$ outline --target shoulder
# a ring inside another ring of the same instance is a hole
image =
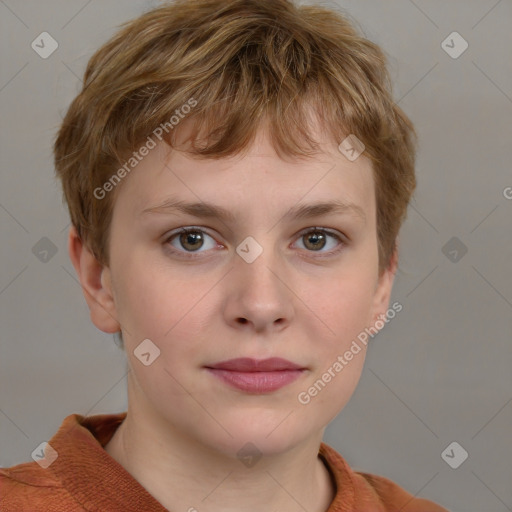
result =
[[[106,453],[103,447],[126,416],[127,412],[86,416],[72,414],[67,416],[53,436],[32,461],[7,468],[0,468],[0,512],[32,512],[36,511],[61,512],[82,512],[86,510],[112,510],[113,505],[119,505],[123,499],[130,505],[130,498],[125,498],[126,492],[142,502],[150,497],[134,479]],[[130,509],[124,505],[124,510]]]
[[[42,468],[35,462],[27,462],[8,468],[0,468],[0,511],[5,512],[18,512],[40,510],[58,510],[52,507],[57,503],[65,505],[70,512],[84,509],[76,508],[76,503],[53,475]]]
[[[405,512],[448,512],[446,509],[429,500],[416,497],[392,481],[384,477],[363,472],[354,472],[355,478],[361,491],[361,496],[370,493],[383,505],[383,511],[392,511],[399,510]]]
[[[336,495],[331,507],[328,512],[341,509],[362,512],[449,512],[444,508],[426,499],[418,498],[387,478],[380,476],[352,470],[348,463],[338,452],[328,445],[321,443],[320,453],[332,475],[336,486]]]

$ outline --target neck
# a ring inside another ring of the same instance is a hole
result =
[[[328,470],[318,455],[321,437],[306,440],[285,453],[262,456],[254,466],[242,464],[241,460],[228,457],[209,446],[204,445],[155,415],[154,411],[135,406],[139,401],[129,405],[129,413],[104,449],[131,474],[153,497],[169,510],[177,510],[207,512],[232,512],[242,509],[247,512],[255,512],[263,510],[285,510],[289,512],[326,512],[334,498],[335,488]]]

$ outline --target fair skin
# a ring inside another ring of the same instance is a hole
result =
[[[318,452],[326,426],[349,401],[362,371],[366,350],[362,350],[306,405],[296,397],[315,383],[350,346],[357,335],[387,311],[396,267],[396,252],[390,267],[379,277],[376,226],[376,209],[371,162],[363,155],[351,163],[333,144],[324,141],[322,154],[306,160],[279,159],[262,130],[246,155],[216,160],[197,160],[159,143],[123,181],[117,193],[111,228],[109,267],[102,267],[71,228],[68,247],[95,325],[107,334],[122,330],[128,363],[128,415],[105,449],[167,509],[188,511],[192,506],[200,512],[216,512],[276,510],[326,512],[335,494],[332,480]],[[298,379],[273,392],[251,393],[232,388],[206,370],[203,366],[238,357],[264,358],[281,357],[307,368]],[[233,212],[235,219],[200,218],[183,213],[141,213],[171,195],[183,201],[212,203]],[[347,213],[329,213],[307,218],[284,218],[285,213],[299,204],[313,204],[339,200],[359,205],[366,219]],[[144,339],[150,339],[160,350],[160,356],[145,367],[133,353]],[[238,255],[235,249],[250,235],[264,250],[251,264]],[[237,459],[237,452],[250,441],[263,456],[250,468]],[[202,236],[193,246],[180,234],[168,240],[182,226],[200,228]],[[328,233],[318,242],[311,235],[324,228],[340,236],[341,242]]]

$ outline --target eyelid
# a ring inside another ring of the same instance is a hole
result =
[[[181,256],[184,259],[192,259],[198,257],[205,257],[200,255],[208,251],[190,252],[175,249],[174,247],[170,246],[170,241],[176,237],[184,233],[195,232],[200,232],[207,235],[215,241],[217,245],[219,245],[214,236],[209,233],[206,228],[198,226],[183,226],[172,231],[164,236],[164,243],[168,251],[173,254]]]
[[[332,237],[337,239],[340,244],[337,248],[330,251],[322,252],[318,252],[316,258],[328,257],[339,253],[348,243],[349,238],[343,233],[333,229],[320,226],[312,226],[303,229],[295,235],[295,239],[299,239],[303,236],[309,233],[318,231],[323,232]],[[208,228],[191,225],[189,226],[183,226],[174,230],[164,236],[164,244],[168,247],[171,240],[181,234],[191,232],[201,232],[212,238],[219,246],[219,244],[213,235],[208,232]],[[198,257],[202,257],[201,254],[209,251],[190,252],[178,250],[173,247],[167,249],[173,254],[184,255],[183,259],[192,259]],[[314,255],[316,251],[305,251]]]
[[[348,244],[348,237],[340,232],[336,230],[329,228],[318,226],[314,226],[301,230],[296,236],[296,238],[299,239],[303,236],[309,233],[316,232],[320,231],[325,233],[330,236],[334,238],[339,242],[338,247],[329,251],[322,252],[318,252],[314,257],[318,259],[331,257],[341,252]],[[306,253],[311,254],[315,254],[315,251],[306,251]]]
[[[339,231],[334,229],[321,226],[312,226],[304,229],[298,232],[297,237],[301,236],[310,232],[318,231],[322,231],[336,238],[340,238],[340,241],[345,241],[349,238],[343,233]]]

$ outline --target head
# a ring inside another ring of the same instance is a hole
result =
[[[277,452],[321,431],[349,400],[362,370],[366,345],[339,371],[332,368],[361,332],[387,311],[398,257],[397,239],[414,187],[414,130],[408,118],[393,101],[385,56],[378,46],[362,37],[341,14],[315,6],[298,6],[287,0],[182,0],[154,9],[129,23],[91,57],[85,73],[83,89],[70,106],[55,143],[55,163],[72,221],[69,239],[70,256],[78,272],[94,324],[104,332],[121,333],[130,367],[132,401],[142,410],[206,445],[232,454],[250,440],[264,451]],[[205,368],[217,362],[238,357],[283,357],[305,368],[298,380],[270,393],[248,393],[228,387]],[[137,347],[147,338],[161,353],[148,367],[137,358]],[[337,147],[349,136],[362,141],[365,150],[353,161]],[[329,372],[330,381],[313,400],[299,400],[297,396]],[[346,204],[335,212],[324,206],[297,216],[298,207],[335,202]],[[198,204],[192,209],[157,208],[169,201]],[[211,205],[222,208],[227,215],[213,217]],[[180,234],[179,227],[196,227],[194,233]],[[282,425],[283,412],[296,411]]]

